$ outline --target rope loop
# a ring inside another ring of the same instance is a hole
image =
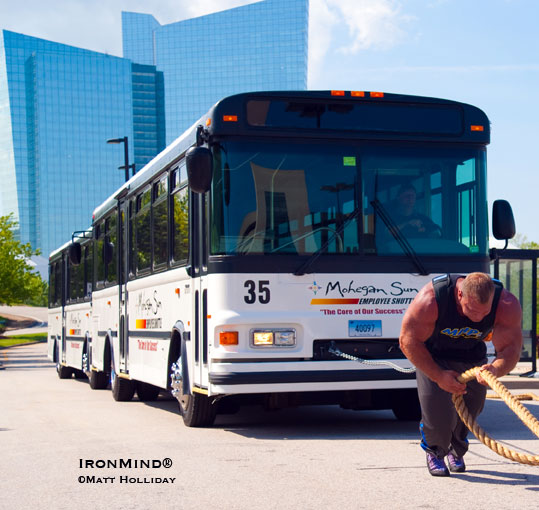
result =
[[[489,437],[470,415],[463,399],[463,395],[453,395],[452,399],[459,416],[469,429],[481,442],[500,455],[510,460],[524,464],[535,465],[539,465],[539,455],[530,455],[517,452],[506,447]],[[459,382],[466,383],[476,378],[477,371],[481,371],[481,375],[488,384],[504,401],[510,408],[537,437],[539,437],[539,421],[526,409],[490,371],[476,367],[461,374],[458,378]]]

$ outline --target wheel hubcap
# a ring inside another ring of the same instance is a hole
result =
[[[171,380],[172,394],[178,401],[183,410],[187,409],[188,404],[190,396],[183,394],[183,377],[181,365],[181,357],[176,362],[171,365],[171,375],[170,373]]]

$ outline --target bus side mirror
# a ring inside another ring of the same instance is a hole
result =
[[[186,154],[186,163],[189,186],[191,190],[197,193],[204,193],[209,191],[211,185],[213,160],[211,151],[207,148],[203,147],[191,147]]]
[[[82,251],[81,246],[79,243],[71,243],[68,250],[68,257],[71,264],[76,266],[80,264],[82,255]]]
[[[506,240],[511,239],[515,236],[516,230],[514,218],[511,206],[506,200],[496,200],[493,204],[492,212],[493,232],[494,237],[499,240]]]

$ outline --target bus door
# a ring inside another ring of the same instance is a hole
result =
[[[128,227],[129,209],[129,203],[127,200],[120,198],[118,208],[118,215],[119,219],[118,224],[118,248],[117,252],[118,262],[118,278],[119,300],[119,346],[120,368],[122,372],[128,372],[128,352],[129,348],[128,321],[128,298],[127,287],[129,266],[128,261],[128,239],[129,231]]]
[[[197,387],[203,390],[208,388],[208,351],[209,347],[208,318],[207,256],[205,198],[204,194],[191,193],[192,202],[191,229],[191,242],[193,273],[193,285],[194,295],[192,339],[193,343],[194,370],[192,383]]]

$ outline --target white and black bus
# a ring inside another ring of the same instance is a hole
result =
[[[91,333],[92,291],[94,267],[93,256],[93,238],[91,229],[87,231],[74,233],[72,241],[51,253],[49,259],[49,299],[48,322],[48,354],[50,359],[56,362],[56,366],[60,379],[69,378],[74,375],[79,378],[85,378],[89,370],[89,357],[91,349]]]
[[[91,322],[85,348],[95,387],[105,387],[110,379],[115,400],[130,400],[136,391],[141,400],[153,400],[161,390],[173,391],[187,426],[210,425],[218,412],[232,409],[243,401],[260,402],[271,408],[308,403],[332,403],[354,409],[392,409],[398,419],[418,418],[415,376],[399,348],[398,339],[402,316],[419,289],[435,275],[451,272],[489,271],[488,220],[486,189],[486,149],[490,136],[489,120],[482,111],[470,105],[439,99],[358,91],[250,92],[225,98],[95,210],[92,224],[94,270],[91,299]],[[495,202],[494,235],[503,239],[514,234],[514,222],[507,202]],[[57,332],[53,339],[64,362],[64,344]],[[81,250],[74,249],[70,264],[82,263]],[[53,267],[60,254],[50,255]]]

